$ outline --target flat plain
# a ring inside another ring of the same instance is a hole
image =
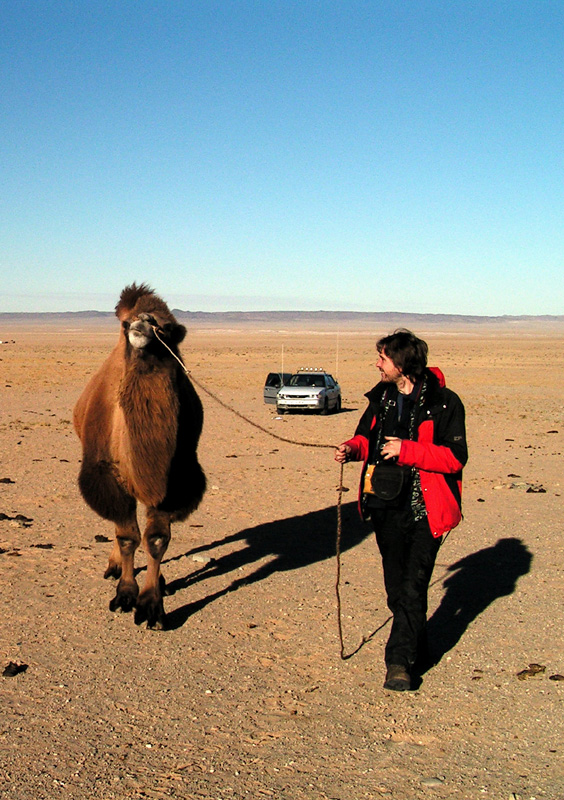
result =
[[[331,447],[350,437],[365,406],[364,394],[377,380],[374,343],[395,325],[378,329],[319,320],[315,325],[192,325],[181,350],[206,410],[199,456],[208,478],[208,491],[198,511],[176,527],[162,568],[171,593],[165,599],[167,630],[158,632],[135,626],[132,616],[108,611],[114,587],[103,579],[113,528],[85,507],[76,486],[81,451],[72,427],[72,407],[91,373],[102,363],[118,336],[118,322],[83,320],[72,323],[2,322],[0,353],[0,542],[1,584],[0,671],[14,664],[0,679],[0,793],[9,800],[178,798],[216,800],[266,797],[317,800],[456,798],[462,800],[562,800],[564,791],[564,651],[562,455],[564,451],[564,325],[422,325],[416,330],[430,345],[430,364],[439,366],[466,406],[470,459],[463,479],[464,520],[441,547],[430,593],[429,629],[437,660],[415,692],[395,694],[383,690],[383,649],[389,629],[379,558],[370,526],[360,522],[355,509],[360,465],[346,464],[343,474],[341,592],[346,659],[340,655],[335,590],[339,471]],[[288,372],[303,366],[321,366],[338,377],[343,393],[343,412],[327,416],[295,414],[281,416],[261,399],[265,375],[282,367]],[[141,581],[145,564],[142,552],[137,559]]]

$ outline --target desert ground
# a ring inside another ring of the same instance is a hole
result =
[[[133,615],[109,612],[113,584],[103,579],[114,531],[85,505],[75,485],[82,452],[72,427],[72,408],[89,375],[98,368],[118,337],[118,322],[79,321],[74,325],[0,321],[0,543],[2,624],[0,638],[0,795],[7,800],[180,798],[206,800],[256,798],[327,800],[454,798],[461,800],[562,800],[564,796],[564,622],[562,459],[564,448],[564,325],[424,326],[415,331],[430,343],[430,364],[440,366],[466,406],[470,458],[464,477],[464,520],[441,547],[430,593],[429,630],[437,661],[415,692],[385,692],[383,650],[390,624],[377,549],[370,526],[359,521],[355,506],[360,465],[344,466],[341,583],[345,660],[340,655],[336,607],[336,543],[339,472],[331,447],[350,437],[365,406],[364,394],[376,381],[374,341],[392,329],[317,324],[313,327],[191,327],[181,350],[194,379],[232,408],[276,436],[328,447],[318,448],[286,443],[251,425],[199,388],[206,415],[199,456],[209,480],[202,506],[185,523],[177,524],[162,568],[171,593],[165,599],[167,630],[156,631],[134,625]],[[289,371],[304,365],[324,367],[338,378],[343,394],[343,412],[327,416],[293,414],[280,417],[262,399],[263,378],[283,361]],[[141,552],[137,562],[142,582],[145,560]]]

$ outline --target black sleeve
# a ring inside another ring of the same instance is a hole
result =
[[[444,389],[446,410],[440,415],[439,425],[435,435],[435,444],[448,446],[456,459],[464,466],[467,462],[468,458],[468,454],[465,423],[465,409],[463,404],[458,395],[448,389]]]

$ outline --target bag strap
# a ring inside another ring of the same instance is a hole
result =
[[[397,404],[396,400],[391,396],[390,387],[386,387],[385,391],[380,401],[380,406],[381,412],[377,421],[377,431],[375,444],[372,453],[379,453],[381,449],[385,420],[391,408],[395,407]],[[427,376],[424,375],[418,389],[417,394],[412,406],[408,428],[410,440],[415,440],[417,411],[423,406],[425,399],[427,388]]]
[[[386,387],[385,391],[380,401],[380,406],[381,412],[378,417],[377,424],[377,429],[376,440],[372,452],[375,453],[379,453],[381,448],[383,435],[384,424],[390,409],[391,408],[396,406],[396,400],[390,396],[390,387]]]

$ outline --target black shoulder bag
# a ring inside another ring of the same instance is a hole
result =
[[[371,494],[383,501],[393,501],[398,499],[404,490],[409,486],[413,471],[412,467],[401,466],[395,461],[381,459],[372,464],[368,464],[365,476],[363,491],[367,494]],[[395,405],[395,401],[388,397],[388,388],[383,399],[383,409],[374,452],[380,453],[385,419],[391,407]],[[409,424],[409,438],[413,439],[415,431],[416,406],[421,402],[423,391],[421,391],[416,403],[414,403]]]

